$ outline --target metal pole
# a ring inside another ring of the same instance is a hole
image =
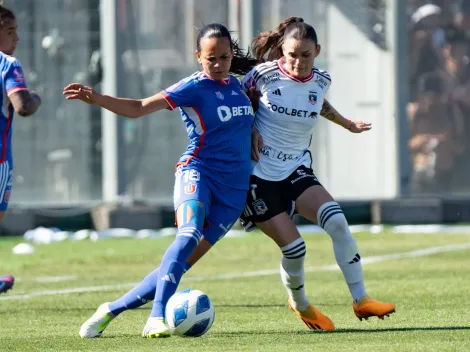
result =
[[[281,21],[281,0],[272,0],[271,9],[271,24],[270,29],[273,29],[277,27]]]
[[[194,0],[185,0],[185,20],[186,42],[186,52],[185,54],[187,67],[193,67],[196,61],[194,53],[195,33],[197,32],[194,20],[194,9],[195,7]]]
[[[102,114],[102,183],[103,201],[107,203],[117,201],[122,188],[122,163],[122,158],[120,158],[122,151],[122,143],[119,143],[122,130],[122,124],[118,121],[119,117],[115,114],[103,108]],[[118,58],[122,56],[117,47],[117,0],[101,0],[100,7],[100,33],[102,56],[103,72],[102,93],[107,95],[118,96]]]
[[[229,0],[228,5],[228,29],[233,32],[232,35],[232,39],[237,41],[240,39],[239,16],[239,1],[237,0]]]
[[[241,28],[240,33],[241,37],[240,39],[241,49],[245,50],[250,47],[251,42],[254,36],[253,15],[253,0],[241,0]]]
[[[409,127],[407,119],[407,105],[409,101],[408,68],[408,42],[407,5],[407,1],[397,0],[393,0],[393,5],[394,15],[393,22],[395,57],[395,87],[396,97],[395,104],[397,133],[398,153],[398,196],[410,196],[411,192],[411,175],[412,171],[410,159],[410,154],[408,146],[409,136]]]

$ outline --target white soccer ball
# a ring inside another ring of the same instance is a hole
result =
[[[165,314],[167,323],[173,334],[181,336],[198,337],[206,333],[212,325],[214,320],[215,312],[212,302],[206,294],[199,290],[189,289],[185,289],[174,294],[169,300],[166,306]]]

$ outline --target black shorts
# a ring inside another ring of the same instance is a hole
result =
[[[250,179],[250,188],[247,195],[247,200],[240,219],[241,223],[247,232],[256,228],[255,223],[266,221],[281,213],[286,212],[292,217],[295,212],[295,200],[309,187],[321,184],[316,177],[312,169],[302,165],[295,170],[290,176],[281,181],[268,181],[252,175]]]

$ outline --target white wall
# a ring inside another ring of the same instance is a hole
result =
[[[328,99],[343,115],[350,119],[367,121],[373,123],[373,129],[363,134],[353,134],[337,125],[323,120],[314,136],[312,144],[316,174],[336,199],[362,199],[393,198],[397,192],[397,154],[394,109],[394,67],[393,50],[383,51],[366,38],[335,6],[330,6],[329,12],[326,49],[328,71],[332,78],[332,85],[329,92]]]

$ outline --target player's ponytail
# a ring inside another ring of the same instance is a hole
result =
[[[294,38],[298,40],[307,39],[311,40],[318,44],[317,35],[314,28],[310,25],[304,22],[303,18],[297,17],[289,17],[279,24],[277,28],[269,32],[265,32],[261,33],[253,40],[251,45],[253,54],[259,63],[261,63],[267,60],[270,61],[278,59],[283,56],[282,45],[287,38]]]
[[[278,27],[271,31],[267,32],[263,32],[258,35],[252,42],[251,46],[253,54],[259,63],[261,63],[267,60],[269,61],[273,60],[278,59],[283,56],[282,51],[282,45],[284,41],[284,36],[287,28],[291,25],[297,23],[302,23],[305,21],[299,17],[289,17],[279,24]]]
[[[2,26],[6,23],[3,23],[7,20],[15,20],[15,16],[13,12],[1,5],[3,4],[1,2],[0,7],[0,26]]]

